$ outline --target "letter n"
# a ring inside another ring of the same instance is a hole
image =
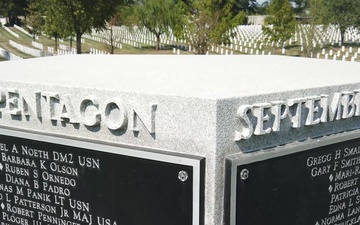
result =
[[[137,107],[133,106],[133,111],[130,116],[130,129],[134,131],[139,131],[139,122],[140,120],[149,132],[150,134],[154,134],[155,132],[155,119],[157,107],[157,104],[151,103],[150,103],[148,108],[146,109],[139,107]]]

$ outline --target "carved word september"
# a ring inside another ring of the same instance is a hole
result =
[[[290,119],[292,128],[299,128],[303,126],[310,126],[322,123],[330,122],[335,120],[346,119],[356,116],[360,116],[360,90],[336,92],[330,100],[329,95],[313,96],[299,98],[289,99],[285,101],[277,101],[262,103],[251,105],[244,105],[239,107],[237,113],[236,118],[240,125],[240,129],[235,131],[235,141],[239,141],[245,139],[249,139],[253,134],[258,135],[262,135],[280,131],[281,124],[282,120]],[[263,128],[265,124],[267,128]]]

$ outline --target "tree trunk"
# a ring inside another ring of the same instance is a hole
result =
[[[73,42],[73,38],[74,37],[70,36],[70,47],[72,50]]]
[[[81,40],[82,34],[80,32],[76,32],[76,42],[77,54],[81,54],[82,53],[81,46]]]
[[[341,44],[343,45],[344,43],[345,29],[341,29],[340,27]]]
[[[156,34],[157,43],[156,46],[156,50],[159,50],[160,48],[160,34]]]
[[[113,35],[113,30],[111,25],[110,30],[110,43],[111,45],[110,54],[114,54],[114,48],[115,50]]]
[[[55,35],[55,44],[54,53],[56,53],[57,55],[58,51],[58,35]]]

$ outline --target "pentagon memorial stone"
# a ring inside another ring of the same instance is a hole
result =
[[[360,65],[353,63],[270,56],[233,56],[229,57],[209,56],[101,56],[90,55],[54,57],[0,63],[0,225],[20,224],[27,225],[210,225],[341,225],[359,224],[360,220],[360,80],[358,73]]]

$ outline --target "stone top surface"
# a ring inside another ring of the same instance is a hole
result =
[[[278,56],[200,56],[138,55],[122,55],[118,56],[108,55],[76,55],[72,56],[53,57],[0,63],[1,80],[28,83],[57,85],[61,86],[91,88],[140,93],[213,99],[233,98],[283,92],[336,85],[354,84],[360,82],[358,74],[352,71],[360,71],[360,64],[356,63]]]

